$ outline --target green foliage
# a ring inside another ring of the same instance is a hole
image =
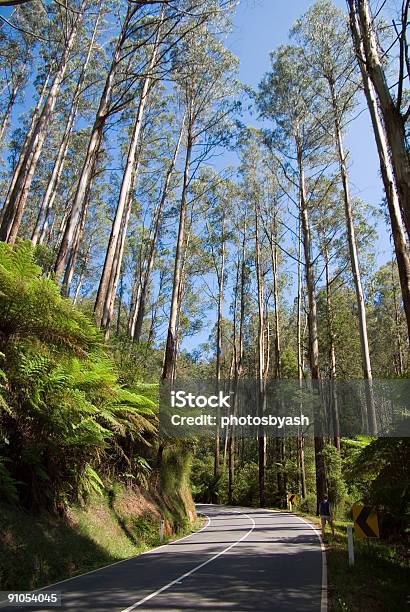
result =
[[[104,487],[99,471],[104,469],[104,463],[108,457],[130,462],[121,444],[128,439],[128,453],[135,453],[135,443],[145,442],[145,436],[155,433],[154,409],[155,403],[138,390],[125,388],[119,384],[117,373],[101,342],[99,333],[91,321],[60,294],[57,285],[50,279],[43,277],[41,268],[34,262],[34,252],[30,243],[23,242],[15,249],[0,243],[0,309],[4,313],[0,325],[0,346],[3,357],[0,414],[0,446],[1,468],[0,489],[9,499],[16,495],[25,505],[55,509],[93,491],[101,492]]]
[[[317,503],[316,494],[312,492],[309,492],[304,499],[302,498],[299,505],[297,509],[304,513],[310,514],[312,515],[316,515],[317,507]]]
[[[252,461],[245,464],[238,469],[234,485],[234,499],[237,504],[242,505],[257,505],[259,497],[258,476],[258,464]]]
[[[382,535],[387,536],[405,532],[408,527],[410,515],[410,481],[408,471],[410,460],[410,442],[408,438],[379,438],[371,441],[353,460],[346,472],[348,483],[352,482],[356,485],[359,497],[356,501],[362,501],[378,508],[382,526]]]
[[[192,458],[193,442],[185,439],[178,439],[172,444],[168,444],[163,451],[160,470],[160,482],[158,503],[162,508],[163,515],[173,527],[175,531],[186,528],[189,523],[188,517],[193,518],[195,513],[192,500],[189,478],[191,470]]]
[[[216,477],[214,473],[213,456],[209,454],[201,458],[196,456],[193,461],[191,473],[191,481],[192,491],[195,501],[202,503],[214,503],[216,499],[220,503],[226,503],[227,499],[227,487],[225,470]]]
[[[345,503],[347,493],[346,486],[342,474],[342,459],[337,449],[332,444],[327,444],[324,448],[322,452],[325,462],[327,477],[327,483],[329,499],[333,505],[335,517],[339,515],[344,516]]]
[[[330,609],[336,612],[360,612],[364,610],[373,610],[378,612],[402,610],[406,608],[406,599],[408,591],[408,557],[405,545],[398,543],[393,545],[382,540],[361,540],[355,539],[355,565],[350,569],[348,565],[348,555],[346,537],[346,523],[335,522],[335,537],[331,537],[331,544],[327,550],[328,574],[331,598]]]

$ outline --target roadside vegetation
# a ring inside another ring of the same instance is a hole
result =
[[[370,609],[380,612],[387,610],[400,610],[406,607],[407,597],[408,572],[410,566],[407,545],[401,541],[387,536],[381,539],[361,540],[354,537],[355,565],[349,568],[348,557],[346,527],[353,524],[351,520],[334,520],[335,536],[331,534],[330,526],[326,527],[325,537],[328,577],[328,587],[329,609],[336,612],[366,610]],[[304,517],[316,526],[320,530],[320,519],[315,515],[297,511],[297,513]]]

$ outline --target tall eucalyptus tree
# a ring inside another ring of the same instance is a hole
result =
[[[310,206],[306,175],[309,170],[317,174],[323,165],[323,147],[329,144],[329,138],[323,127],[323,109],[321,98],[313,94],[313,84],[311,76],[306,69],[302,51],[299,47],[284,45],[271,55],[272,69],[265,76],[259,87],[258,105],[262,115],[272,121],[271,147],[276,152],[285,174],[296,190],[301,221],[301,230],[304,259],[305,282],[308,300],[308,313],[309,361],[312,380],[318,385],[320,378],[316,284],[310,216]],[[325,467],[322,452],[324,443],[320,427],[316,427],[315,434],[316,492],[318,504],[325,490]]]

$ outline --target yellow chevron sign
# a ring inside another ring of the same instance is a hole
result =
[[[291,503],[292,505],[296,504],[296,500],[297,498],[296,494],[289,494],[288,497],[288,503]]]
[[[371,507],[357,503],[352,506],[352,511],[354,522],[355,536],[360,539],[373,538],[379,538],[379,533],[378,514]]]

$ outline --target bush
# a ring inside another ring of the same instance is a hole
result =
[[[155,432],[153,409],[156,405],[141,393],[120,386],[113,362],[107,355],[96,326],[68,300],[62,297],[57,286],[51,279],[43,277],[42,270],[34,261],[34,250],[30,242],[22,242],[14,249],[0,242],[0,357],[2,362],[0,394],[0,492],[8,498],[16,498],[26,506],[56,510],[92,491],[101,491],[103,484],[98,472],[107,457],[117,459],[120,466],[126,454],[120,442],[127,439],[128,463],[135,452],[135,442],[142,442],[144,433]]]
[[[249,462],[237,469],[234,484],[233,496],[235,503],[246,506],[259,505],[258,466],[256,462]]]
[[[316,515],[317,508],[316,494],[312,492],[307,494],[306,498],[300,498],[300,503],[298,506],[298,510],[305,513],[309,514]]]

